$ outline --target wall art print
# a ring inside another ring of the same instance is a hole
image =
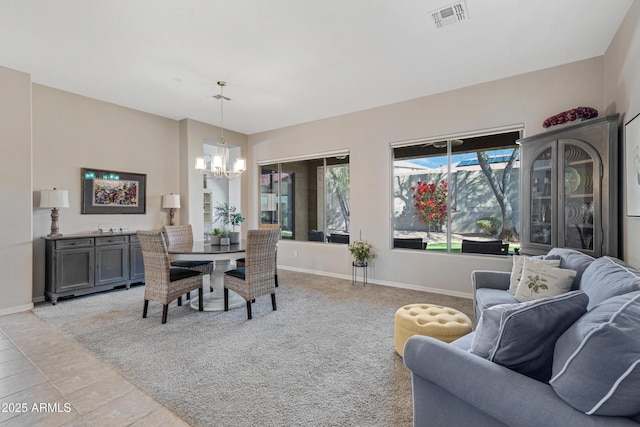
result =
[[[625,124],[624,143],[625,141],[625,172],[626,178],[625,182],[626,188],[627,216],[640,216],[640,113]]]
[[[144,214],[146,210],[146,175],[126,172],[82,168],[81,172],[82,184],[82,214]]]

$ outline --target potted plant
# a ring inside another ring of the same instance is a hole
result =
[[[219,228],[214,228],[213,233],[211,236],[211,244],[214,245],[220,245],[221,231]]]
[[[375,254],[373,250],[373,245],[367,241],[361,240],[357,240],[348,246],[350,253],[354,257],[356,266],[364,266],[368,260],[374,258]]]
[[[220,245],[222,246],[226,246],[230,245],[229,231],[223,230],[221,231],[220,232]]]
[[[236,211],[236,207],[230,205],[226,202],[222,203],[217,203],[215,207],[215,219],[225,226],[231,225],[233,231],[229,232],[229,236],[231,244],[240,242],[240,232],[235,228],[247,219],[240,213]]]

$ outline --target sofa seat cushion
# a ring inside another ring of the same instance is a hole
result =
[[[618,259],[604,256],[594,261],[584,272],[581,284],[581,288],[589,297],[589,310],[604,301],[614,296],[640,290],[640,272],[636,269],[626,264],[622,261]]]
[[[470,351],[475,354],[537,380],[547,382],[551,376],[554,346],[557,338],[585,312],[588,300],[583,291],[574,291],[554,297],[536,300],[524,303],[497,305],[483,311],[474,335]]]
[[[637,395],[640,388],[640,312],[640,291],[613,297],[601,303],[580,318],[556,341],[553,365],[553,375],[549,383],[561,399],[573,407],[589,415],[622,416],[631,416],[640,412],[640,400]]]
[[[581,279],[584,272],[596,259],[592,257],[576,250],[563,248],[553,248],[548,252],[547,257],[554,256],[559,256],[561,260],[560,268],[577,271],[572,285],[571,290],[578,290],[580,287]]]
[[[504,290],[489,288],[480,288],[475,291],[475,301],[477,309],[480,313],[485,309],[500,304],[511,304],[518,303],[515,296]]]

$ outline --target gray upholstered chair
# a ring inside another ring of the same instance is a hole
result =
[[[258,297],[269,293],[271,297],[273,310],[277,310],[275,292],[275,264],[274,260],[276,248],[280,235],[280,229],[270,229],[266,230],[248,230],[245,263],[245,267],[239,268],[225,272],[224,283],[224,308],[227,312],[229,308],[228,297],[229,290],[241,295],[246,301],[248,319],[252,318],[251,304]]]
[[[193,237],[192,226],[190,225],[181,225],[167,226],[163,227],[163,232],[165,233],[168,250],[190,250],[193,246]],[[211,275],[214,268],[214,263],[210,260],[171,260],[171,267],[177,267],[184,268],[201,272],[204,275]],[[187,299],[190,299],[190,293],[187,293]]]
[[[185,293],[197,289],[199,293],[199,310],[203,311],[202,286],[202,272],[181,268],[171,268],[168,252],[163,233],[159,230],[155,231],[144,231],[138,230],[137,234],[142,250],[145,275],[145,288],[143,318],[147,318],[148,304],[150,300],[163,304],[162,324],[166,323],[169,303],[177,299],[181,306],[181,296]]]

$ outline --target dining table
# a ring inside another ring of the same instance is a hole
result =
[[[194,241],[192,246],[174,247],[168,251],[171,259],[198,260],[210,260],[214,262],[214,266],[213,273],[209,276],[209,281],[203,280],[203,311],[224,311],[224,273],[235,268],[235,260],[245,257],[246,247],[246,240],[241,240],[240,243],[227,245],[212,245],[211,243],[203,241]],[[246,305],[245,300],[236,293],[229,291],[229,308],[233,308]],[[192,298],[190,303],[191,307],[197,310],[199,306],[199,297]]]

